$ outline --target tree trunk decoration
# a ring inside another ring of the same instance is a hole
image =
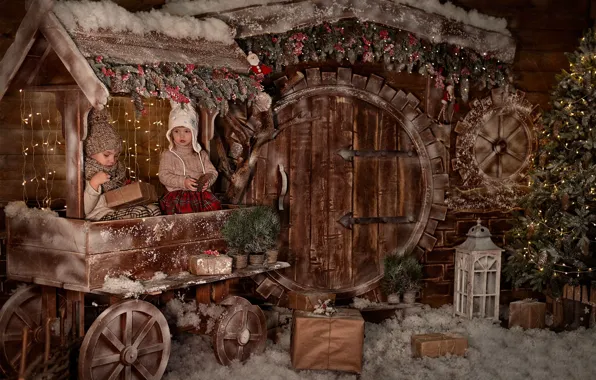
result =
[[[306,118],[302,114],[280,125],[275,125],[269,97],[268,105],[262,104],[268,100],[261,101],[257,100],[250,106],[243,104],[232,105],[229,112],[220,120],[223,131],[223,138],[219,133],[216,137],[216,151],[219,158],[219,170],[230,183],[224,197],[227,202],[234,204],[240,203],[250,183],[261,149],[268,143],[274,140],[279,133],[290,126],[310,121],[310,119]]]

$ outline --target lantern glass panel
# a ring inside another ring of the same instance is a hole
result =
[[[473,294],[476,295],[482,295],[486,294],[486,272],[482,271],[483,272],[474,271],[474,277]]]
[[[487,297],[486,298],[486,305],[485,316],[491,316],[495,314],[495,309],[496,297],[494,296],[489,296]]]
[[[475,296],[474,298],[473,296],[473,310],[472,315],[476,317],[481,316],[482,316],[482,304],[483,302],[482,297]]]
[[[496,289],[497,275],[496,271],[489,271],[491,272],[487,272],[487,294],[496,294]]]

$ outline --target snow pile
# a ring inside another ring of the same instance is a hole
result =
[[[206,333],[208,334],[212,332],[218,318],[225,310],[224,306],[201,304],[200,303],[197,309],[196,301],[186,302],[180,299],[175,298],[167,303],[164,312],[165,317],[167,318],[169,322],[181,328],[193,327],[196,329],[200,329],[201,321],[206,325]]]
[[[505,329],[487,320],[467,320],[453,317],[451,306],[438,309],[427,309],[402,320],[392,319],[378,325],[366,323],[362,379],[427,379],[432,380],[457,379],[484,380],[567,379],[591,379],[596,371],[596,361],[592,360],[596,352],[596,329],[572,331],[556,334],[548,330]],[[291,368],[289,351],[290,347],[290,335],[289,326],[285,326],[279,345],[268,341],[265,354],[250,358],[245,364],[235,363],[228,367],[220,366],[214,357],[210,337],[185,335],[174,339],[167,371],[163,380],[223,379],[261,380],[266,379],[294,380],[305,379],[356,379],[356,375],[330,371],[296,371]],[[411,353],[410,335],[430,332],[458,332],[468,337],[469,349],[466,357],[449,357],[412,359]]]
[[[135,281],[131,279],[125,275],[121,275],[117,277],[112,277],[106,276],[104,279],[104,283],[102,289],[103,290],[109,293],[114,293],[119,294],[124,292],[124,297],[126,298],[139,295],[143,293],[145,289],[143,285],[140,281]]]
[[[353,297],[353,302],[350,307],[352,307],[359,310],[364,309],[368,307],[376,305],[376,303],[364,298],[355,297],[354,299]]]
[[[101,290],[107,293],[114,294],[118,294],[125,298],[137,297],[143,294],[157,293],[166,289],[164,285],[151,286],[147,287],[140,280],[134,280],[130,278],[130,272],[124,272],[116,277],[110,277],[110,275],[105,276],[103,285]],[[168,277],[168,275],[160,271],[154,273],[153,277],[146,282],[150,284],[153,281],[157,281],[162,280]]]
[[[233,37],[236,32],[222,21],[214,18],[199,20],[189,16],[180,17],[156,10],[132,13],[112,2],[107,0],[96,2],[85,0],[81,1],[60,1],[54,6],[53,11],[68,31],[82,30],[88,32],[105,29],[115,32],[129,32],[140,35],[152,32],[160,33],[175,38],[204,39],[210,41],[228,44],[234,43]]]
[[[4,209],[5,215],[10,218],[29,219],[42,219],[46,218],[59,217],[57,213],[49,209],[45,209],[31,208],[27,207],[26,203],[22,201],[14,201],[8,203]]]
[[[499,18],[490,16],[480,13],[476,10],[467,11],[449,2],[442,4],[437,0],[392,0],[398,4],[403,4],[432,13],[438,14],[452,20],[483,29],[510,35],[510,33],[507,29],[507,21],[503,18]],[[210,13],[224,12],[246,7],[278,3],[287,3],[287,0],[168,0],[162,10],[174,15],[198,15]],[[322,8],[327,8],[333,5],[347,3],[343,1],[338,2],[334,0],[329,0],[327,5]],[[361,2],[354,1],[354,7],[358,7]],[[305,7],[305,9],[314,9],[311,7]]]

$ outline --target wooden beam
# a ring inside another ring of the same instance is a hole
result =
[[[96,76],[86,59],[81,53],[72,39],[57,18],[53,12],[49,12],[44,19],[40,29],[60,59],[89,101],[92,106],[101,110],[108,100],[109,92],[103,83]]]
[[[52,49],[49,43],[48,43],[43,53],[39,58],[37,64],[31,73],[29,77],[26,82],[26,83],[29,87],[33,82],[34,80],[37,76],[44,62],[48,55],[52,50]]]
[[[55,0],[34,0],[29,7],[25,16],[16,33],[14,41],[5,53],[4,57],[0,63],[0,100],[2,99],[15,75],[20,68],[23,62],[35,40],[35,35],[41,23],[43,18],[54,5]]]
[[[75,91],[57,92],[56,97],[57,108],[62,116],[62,125],[66,148],[66,162],[67,194],[66,203],[67,209],[66,213],[67,217],[81,219],[85,218],[83,198],[85,181],[83,176],[84,172],[83,157],[83,140],[86,134],[86,118],[91,106],[84,94],[80,90]]]

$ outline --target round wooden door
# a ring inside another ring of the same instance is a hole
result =
[[[298,83],[295,88],[303,88],[284,97],[275,107],[278,124],[291,123],[268,147],[267,168],[282,168],[287,180],[287,193],[282,203],[285,227],[284,246],[280,253],[280,260],[290,262],[293,266],[271,275],[288,290],[322,290],[334,292],[339,297],[353,297],[376,287],[382,275],[384,257],[393,252],[422,254],[433,247],[436,240],[432,236],[438,220],[444,219],[447,210],[443,204],[444,188],[447,184],[447,175],[442,172],[443,165],[437,165],[430,160],[441,161],[445,148],[434,139],[431,129],[434,124],[417,109],[418,102],[414,97],[382,85],[382,78],[374,76],[367,78],[339,71],[337,82],[325,85],[312,79],[314,75],[311,68],[302,84]],[[355,80],[342,85],[339,80],[347,74]]]

